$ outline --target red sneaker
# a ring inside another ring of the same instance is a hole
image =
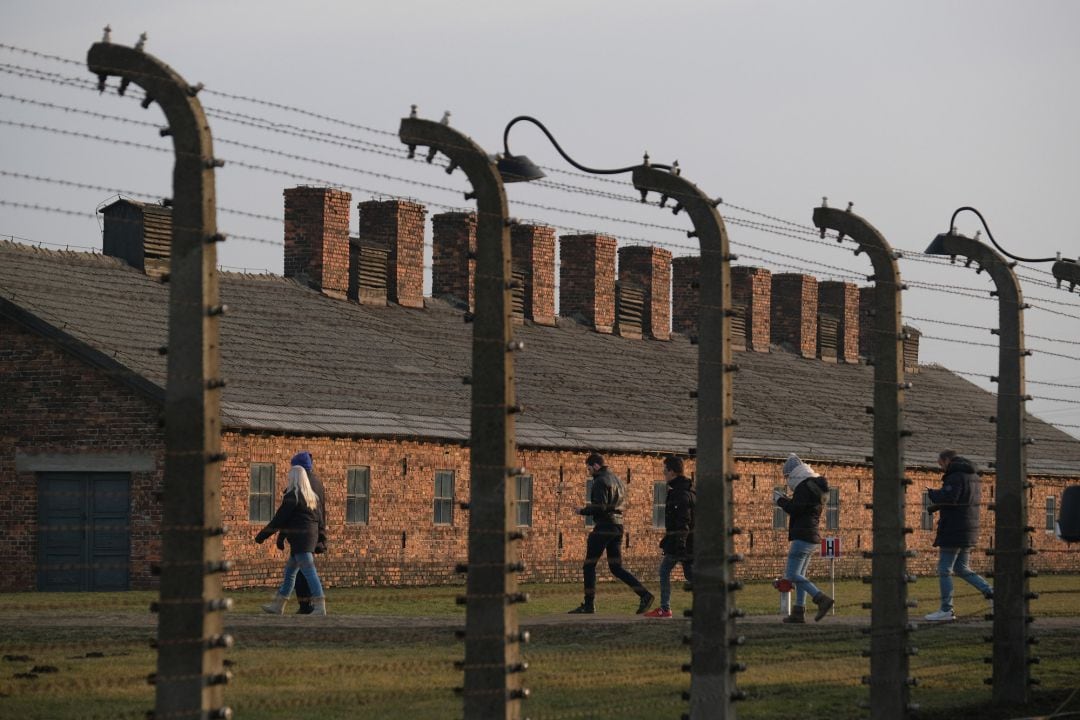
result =
[[[651,618],[657,618],[668,619],[673,617],[671,609],[657,608],[645,613],[644,612],[644,617]]]

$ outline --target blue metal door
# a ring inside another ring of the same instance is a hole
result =
[[[123,473],[43,473],[38,476],[38,589],[46,591],[99,591],[128,589],[130,549],[130,475]]]

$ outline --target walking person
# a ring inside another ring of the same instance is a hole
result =
[[[665,506],[665,534],[660,544],[663,554],[659,569],[660,599],[659,607],[646,613],[648,618],[672,618],[670,574],[677,564],[681,564],[686,581],[692,582],[693,542],[694,517],[696,501],[696,493],[693,487],[693,481],[684,475],[684,464],[681,458],[673,456],[664,457],[663,466],[664,477],[667,482],[667,492]]]
[[[313,551],[318,541],[319,524],[318,520],[319,500],[303,467],[295,465],[289,469],[287,486],[280,505],[271,521],[255,536],[255,541],[260,544],[277,532],[285,533],[290,547],[290,555],[285,565],[283,581],[271,603],[262,606],[263,610],[272,614],[283,614],[286,602],[293,591],[298,573],[303,574],[310,589],[313,615],[326,615],[325,600],[322,586],[314,565]]]
[[[781,490],[774,490],[774,502],[789,515],[789,526],[788,537],[790,545],[784,577],[796,586],[796,598],[790,614],[783,619],[783,623],[805,623],[806,596],[810,597],[817,609],[814,619],[820,622],[834,605],[834,600],[814,585],[806,576],[812,555],[819,547],[821,540],[818,528],[822,512],[829,490],[827,481],[806,464],[796,454],[790,453],[782,469],[787,483],[793,494],[789,497]]]
[[[946,449],[939,452],[938,463],[943,472],[941,489],[926,489],[930,502],[926,512],[940,512],[934,546],[939,548],[938,572],[941,602],[939,610],[925,615],[926,621],[947,622],[955,619],[953,602],[954,592],[952,574],[956,575],[976,588],[992,604],[993,590],[986,580],[972,570],[968,564],[970,548],[977,543],[979,526],[980,480],[971,462],[960,456],[953,450]]]
[[[319,522],[318,539],[313,552],[317,555],[326,552],[326,513],[325,490],[322,482],[313,471],[313,457],[308,451],[300,451],[291,458],[290,465],[303,467],[307,473],[309,481],[318,499],[318,510]],[[295,589],[298,602],[297,614],[311,614],[314,609],[311,591],[303,574],[297,574]],[[284,550],[285,533],[279,533],[277,541],[277,548]]]
[[[595,610],[596,566],[601,556],[606,552],[610,571],[617,578],[631,587],[640,598],[636,614],[644,614],[651,606],[655,597],[634,576],[622,566],[621,547],[623,536],[622,514],[627,490],[623,483],[606,465],[603,457],[597,453],[591,453],[586,460],[586,466],[593,479],[589,504],[579,510],[579,514],[592,517],[595,524],[587,540],[587,550],[583,567],[584,581],[584,602],[569,613],[574,614],[593,614]]]

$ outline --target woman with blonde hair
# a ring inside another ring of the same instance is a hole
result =
[[[285,567],[283,581],[271,603],[262,606],[264,611],[273,614],[282,614],[286,602],[293,592],[298,572],[302,573],[311,591],[311,601],[314,607],[313,615],[326,615],[325,600],[321,583],[315,568],[313,552],[319,538],[319,518],[322,510],[319,506],[318,497],[312,487],[306,470],[301,465],[294,465],[289,469],[287,485],[280,505],[271,521],[256,535],[255,540],[259,544],[279,531],[285,536],[290,546],[290,555]]]

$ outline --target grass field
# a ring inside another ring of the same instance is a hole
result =
[[[340,589],[329,592],[330,618],[270,617],[259,613],[269,591],[234,591],[236,646],[226,655],[236,678],[225,693],[238,718],[373,718],[400,719],[461,717],[460,701],[451,690],[463,681],[453,664],[463,653],[451,630],[464,619],[464,610],[453,602],[461,587]],[[153,593],[134,592],[111,594],[0,594],[3,658],[0,662],[0,718],[142,718],[153,705],[153,689],[145,679],[154,670],[155,654],[147,643],[154,630],[147,608]],[[579,585],[528,585],[531,601],[521,608],[522,624],[531,630],[532,640],[522,651],[530,666],[524,678],[533,695],[524,705],[530,718],[610,718],[651,720],[677,717],[688,708],[680,693],[689,688],[689,676],[679,669],[690,657],[680,641],[690,626],[686,620],[650,621],[633,617],[634,596],[622,585],[602,584],[599,590],[600,615],[568,623],[563,613],[581,600]],[[921,625],[912,638],[920,653],[912,658],[912,701],[922,705],[920,717],[934,720],[1024,718],[1049,714],[1067,702],[1062,712],[1080,712],[1080,697],[1069,697],[1080,683],[1080,576],[1045,576],[1032,581],[1041,598],[1032,603],[1040,659],[1031,673],[1041,681],[1027,707],[996,708],[982,679],[991,673],[983,658],[989,651],[983,601],[970,592],[959,597],[957,614],[970,619],[944,626]],[[739,705],[739,718],[821,717],[836,720],[868,716],[858,705],[870,696],[860,680],[870,669],[860,652],[870,645],[864,633],[868,587],[854,581],[837,585],[838,615],[797,628],[772,622],[778,595],[768,584],[751,584],[737,598],[752,618],[739,627],[747,639],[737,658],[749,667],[737,681],[749,698]],[[912,619],[935,607],[936,583],[924,579],[912,587],[912,596],[921,602]],[[689,604],[689,595],[676,591],[675,613]]]

